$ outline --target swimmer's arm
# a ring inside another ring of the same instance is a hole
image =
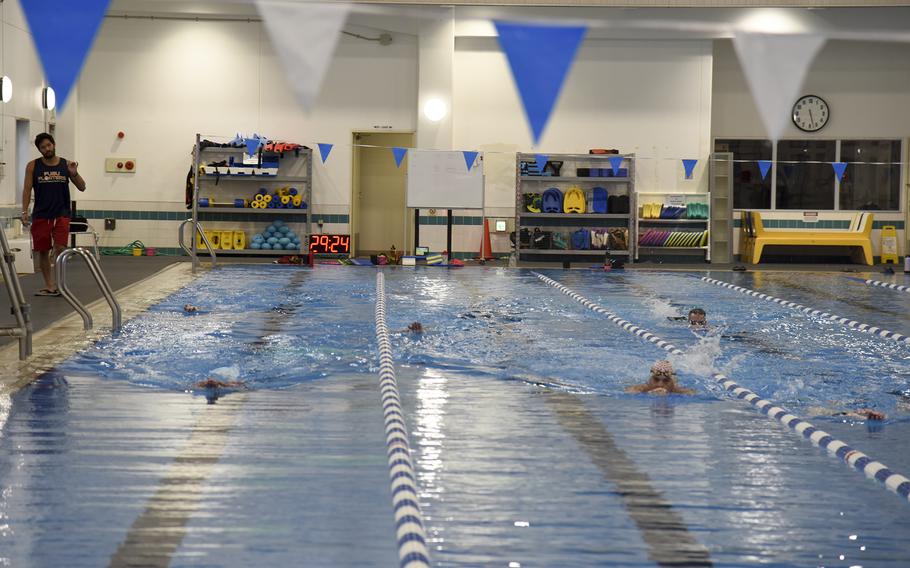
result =
[[[697,392],[693,389],[692,389],[677,387],[678,388],[674,388],[672,392],[675,394],[693,395]]]
[[[641,384],[637,385],[634,385],[626,388],[625,391],[627,393],[640,393],[644,392],[648,390],[649,386],[648,384]]]

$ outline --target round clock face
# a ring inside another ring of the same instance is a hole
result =
[[[797,100],[793,108],[792,115],[792,119],[796,127],[805,132],[813,132],[821,130],[827,123],[830,117],[830,110],[828,104],[821,98],[815,95],[806,95]]]

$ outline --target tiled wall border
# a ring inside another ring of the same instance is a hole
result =
[[[766,219],[762,218],[762,224],[765,228],[772,229],[784,228],[805,229],[848,229],[851,222],[850,220],[822,220],[813,223],[809,223],[799,220],[773,219]],[[890,221],[873,220],[873,230],[880,230],[885,226],[893,226],[898,230],[904,230],[905,226],[905,222],[901,220]],[[734,228],[741,228],[741,219],[734,219]]]

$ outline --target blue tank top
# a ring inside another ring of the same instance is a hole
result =
[[[59,217],[69,217],[71,213],[69,185],[69,177],[66,160],[61,157],[57,166],[47,166],[40,158],[35,160],[35,163],[32,182],[35,195],[35,202],[32,215],[33,218],[53,219]]]

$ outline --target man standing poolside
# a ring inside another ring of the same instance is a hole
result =
[[[55,259],[67,245],[69,235],[70,209],[69,181],[72,181],[79,191],[85,191],[86,187],[85,181],[77,171],[78,163],[69,161],[56,155],[54,138],[49,133],[41,133],[35,139],[35,146],[43,156],[27,164],[22,199],[22,222],[27,226],[29,222],[28,210],[33,187],[35,192],[35,201],[31,218],[31,232],[34,250],[38,252],[40,268],[45,282],[45,287],[36,293],[40,296],[60,296],[51,271],[51,249]]]

